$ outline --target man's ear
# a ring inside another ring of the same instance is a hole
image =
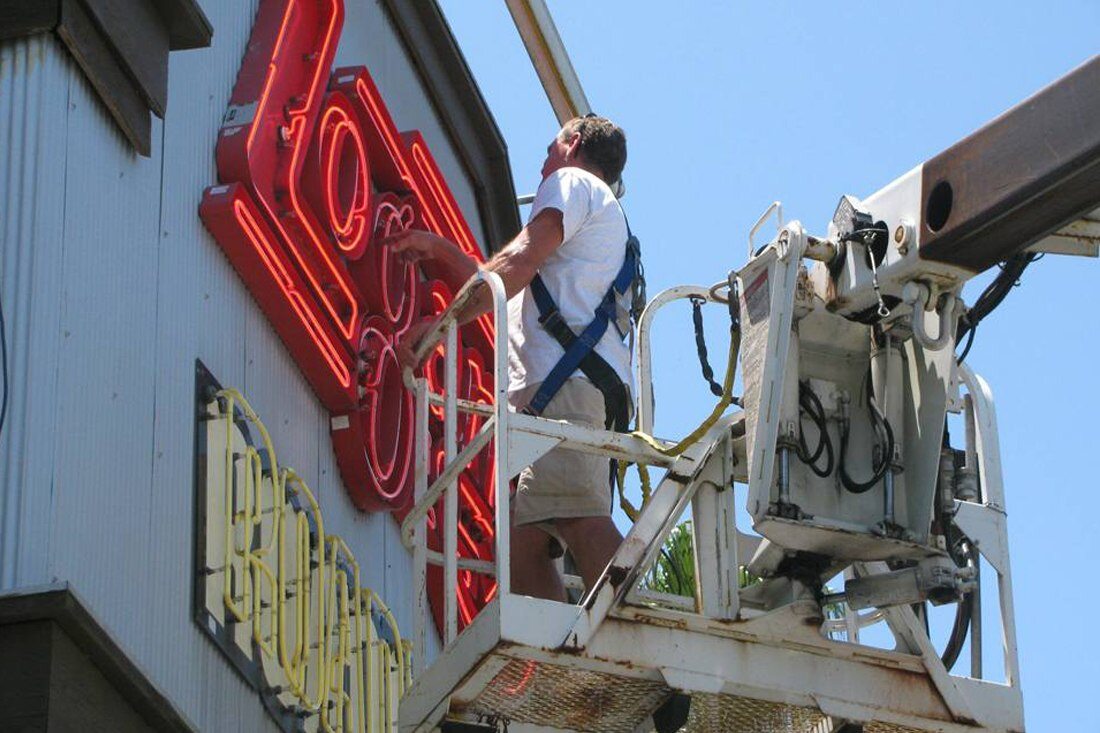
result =
[[[567,146],[567,160],[574,160],[579,157],[580,152],[579,147],[581,141],[581,137],[579,133],[575,132],[570,136]]]

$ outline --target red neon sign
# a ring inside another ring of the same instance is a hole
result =
[[[365,67],[331,69],[344,18],[343,0],[262,0],[217,142],[216,157],[220,184],[206,189],[199,213],[332,416],[332,443],[344,484],[355,505],[365,511],[389,510],[400,518],[409,510],[412,485],[413,407],[410,393],[403,387],[393,345],[417,317],[441,311],[452,295],[437,279],[446,274],[428,264],[423,271],[398,261],[378,243],[381,237],[413,227],[429,229],[454,241],[471,256],[482,259],[477,244],[422,136],[417,132],[399,132]],[[491,560],[494,540],[491,458],[482,456],[460,476],[460,555]],[[460,397],[483,402],[492,401],[492,323],[487,317],[462,329],[463,355],[459,381]],[[467,624],[496,591],[492,579],[463,571],[459,579],[460,621]],[[440,414],[430,415],[434,463],[442,459]],[[481,421],[467,418],[460,426],[460,444],[472,439]],[[442,528],[432,520],[428,543],[437,550],[442,548]],[[440,611],[441,574],[432,575],[433,605]],[[436,365],[426,367],[433,389],[441,391]]]

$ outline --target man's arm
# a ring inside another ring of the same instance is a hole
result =
[[[564,235],[562,211],[547,207],[541,211],[501,250],[481,267],[501,277],[508,299],[528,286],[545,260],[561,245]],[[455,292],[477,272],[478,265],[454,244],[432,233],[416,230],[408,230],[383,241],[383,246],[392,246],[396,254],[406,261],[432,260],[441,264],[450,275],[447,283]],[[480,288],[458,315],[458,323],[464,324],[491,310],[492,296],[487,288]],[[426,321],[414,325],[397,344],[398,358],[404,364],[411,365],[411,347],[430,326],[432,321]]]
[[[409,263],[429,261],[438,265],[438,276],[455,292],[477,272],[478,264],[453,242],[428,231],[410,229],[383,239],[379,245],[386,247],[391,247],[395,255],[403,261]]]
[[[563,241],[563,216],[561,211],[550,207],[541,211],[500,251],[481,267],[501,276],[508,299],[530,284],[542,264]],[[435,234],[419,230],[409,230],[383,240],[383,246],[391,246],[396,254],[407,262],[430,260],[440,264],[449,277],[447,283],[455,292],[477,272],[478,265],[453,243]],[[476,318],[491,308],[491,295],[485,291],[477,293],[460,315],[460,322],[465,323]]]
[[[496,273],[502,280],[506,294],[509,299],[529,285],[544,262],[561,244],[563,239],[562,211],[551,208],[546,208],[539,212],[519,233],[515,238],[484,265],[483,269]],[[491,293],[485,288],[481,288],[461,311],[458,318],[460,323],[466,323],[489,311],[492,304]]]

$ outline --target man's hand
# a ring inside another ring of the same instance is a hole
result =
[[[431,232],[420,230],[406,230],[381,239],[378,246],[390,248],[399,261],[406,263],[432,262],[433,266],[428,273],[431,277],[437,277],[453,290],[456,290],[477,271],[477,263],[452,242]]]
[[[435,325],[436,320],[433,316],[414,323],[400,336],[394,346],[394,353],[402,369],[406,368],[417,369],[423,360],[416,360],[413,352],[415,347],[421,338],[425,334]]]
[[[413,263],[421,260],[438,258],[440,252],[451,246],[447,240],[433,233],[421,230],[409,229],[384,238],[380,241],[380,245],[390,247],[400,260],[407,263]]]

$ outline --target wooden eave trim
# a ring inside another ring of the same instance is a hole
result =
[[[133,661],[105,628],[93,615],[68,583],[55,583],[0,592],[0,626],[26,622],[49,620],[58,624],[118,691],[155,730],[173,733],[195,733],[198,729],[150,680],[147,674]]]
[[[141,155],[149,156],[151,152],[151,113],[163,118],[166,111],[168,95],[168,57],[171,50],[209,45],[212,37],[212,27],[195,0],[0,0],[0,39],[9,39],[53,31],[64,44],[83,71],[123,134]]]

